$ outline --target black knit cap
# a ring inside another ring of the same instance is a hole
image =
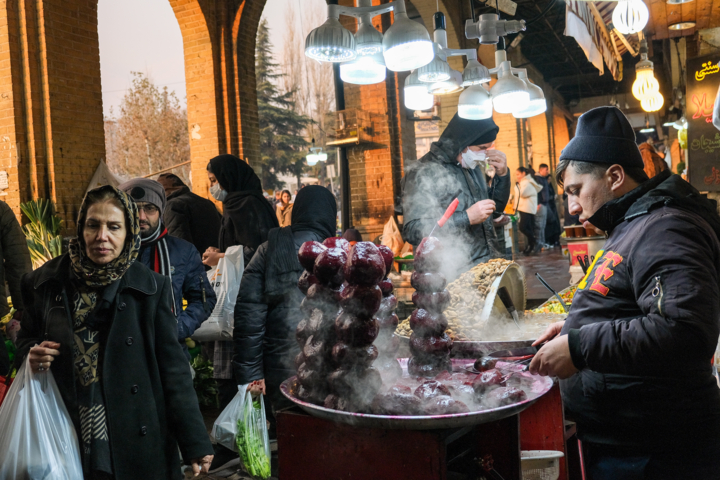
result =
[[[625,168],[643,168],[644,165],[641,154],[635,142],[636,138],[635,133],[628,119],[617,107],[604,106],[592,109],[583,114],[579,118],[575,135],[562,151],[559,160],[571,160],[612,165],[617,164]]]

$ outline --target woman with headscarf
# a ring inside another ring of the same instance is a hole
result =
[[[203,255],[203,263],[210,266],[216,265],[228,247],[239,245],[243,246],[246,265],[258,247],[267,240],[268,231],[279,226],[274,209],[264,197],[260,180],[251,167],[244,161],[233,155],[225,154],[212,158],[207,167],[211,195],[223,204],[223,212],[219,240],[219,248],[210,247]]]
[[[291,218],[293,206],[291,193],[287,190],[283,190],[281,196],[281,201],[277,204],[276,209],[276,213],[280,227],[285,227],[291,225]]]
[[[254,389],[266,394],[273,411],[290,404],[280,393],[279,387],[281,382],[295,374],[294,359],[299,352],[295,336],[295,330],[303,315],[300,310],[300,304],[304,297],[296,284],[303,271],[297,255],[300,246],[307,241],[321,241],[335,234],[337,208],[334,196],[323,186],[306,186],[297,194],[292,213],[292,222],[290,226],[271,230],[267,242],[260,246],[245,271],[235,307],[234,348],[233,368],[238,385],[254,383]],[[275,417],[271,416],[271,437]]]
[[[81,206],[77,224],[77,238],[70,241],[70,252],[52,260],[22,279],[22,293],[25,309],[18,338],[18,366],[28,357],[29,366],[34,372],[52,371],[79,438],[84,477],[88,479],[133,479],[137,478],[176,479],[180,477],[178,443],[183,457],[196,473],[207,472],[213,452],[198,405],[186,359],[177,340],[177,326],[171,305],[171,283],[167,277],[154,273],[136,260],[141,243],[137,206],[126,194],[109,185],[89,191]]]

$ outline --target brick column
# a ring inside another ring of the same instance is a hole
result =
[[[105,154],[97,24],[97,0],[18,0],[4,2],[0,8],[0,66],[2,73],[0,80],[0,168],[9,173],[9,188],[1,199],[8,203],[19,217],[19,203],[36,198],[47,198],[56,201],[58,211],[65,221],[66,232],[72,232],[78,209],[92,175]]]

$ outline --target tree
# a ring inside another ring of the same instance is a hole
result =
[[[146,175],[190,160],[190,150],[187,121],[187,115],[174,92],[168,92],[167,87],[160,89],[144,74],[137,72],[131,72],[133,76],[132,85],[121,100],[119,117],[107,119],[105,123],[106,137],[106,154],[108,167],[115,173],[121,176],[131,178]],[[189,184],[189,165],[173,171]]]
[[[258,29],[256,43],[256,80],[260,134],[261,162],[262,171],[261,178],[263,187],[277,189],[283,186],[277,177],[277,173],[289,173],[296,176],[299,188],[301,178],[306,169],[305,157],[309,143],[303,136],[303,132],[311,122],[311,119],[296,111],[296,106],[294,98],[295,91],[279,92],[277,85],[285,74],[276,73],[278,65],[273,60],[267,22],[264,18]]]

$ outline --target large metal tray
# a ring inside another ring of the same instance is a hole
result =
[[[550,378],[531,374],[527,372],[515,373],[532,379],[532,385],[531,390],[534,396],[529,399],[519,403],[492,409],[459,414],[428,416],[391,416],[346,412],[330,409],[300,400],[295,395],[298,383],[295,375],[282,383],[280,387],[282,394],[310,415],[334,422],[352,425],[356,427],[390,429],[422,430],[456,428],[486,423],[498,420],[518,414],[532,405],[543,395],[551,389],[554,381]]]

